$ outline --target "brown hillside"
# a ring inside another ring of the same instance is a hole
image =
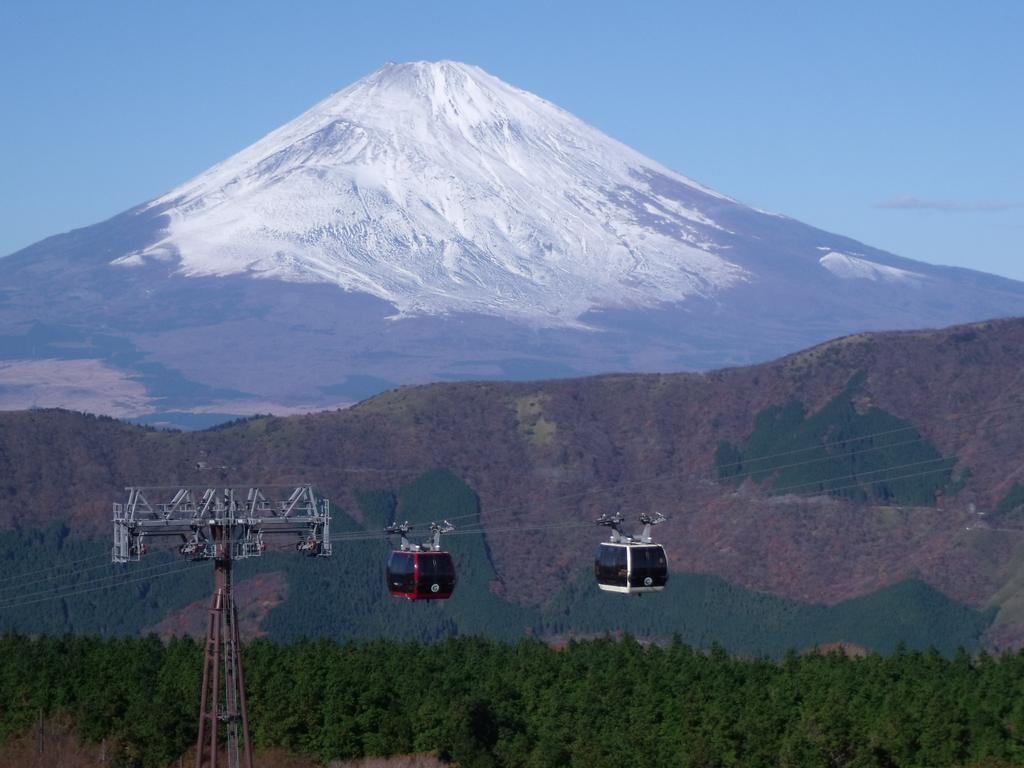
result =
[[[477,491],[487,527],[588,520],[605,511],[657,509],[671,518],[658,532],[670,549],[671,569],[717,574],[734,583],[797,598],[833,602],[868,592],[909,576],[921,577],[955,598],[981,606],[1018,577],[1024,534],[994,529],[985,516],[1016,481],[1024,484],[1024,320],[1006,320],[925,332],[866,334],[843,338],[768,364],[703,374],[621,375],[530,383],[461,383],[399,388],[349,409],[297,417],[256,419],[200,433],[164,433],[58,410],[0,413],[0,526],[13,527],[70,517],[82,530],[106,537],[111,505],[126,484],[314,480],[335,503],[354,510],[352,491],[394,485],[437,465],[447,467]],[[947,456],[957,456],[957,471],[971,470],[964,490],[933,508],[864,506],[825,497],[770,496],[749,481],[741,487],[717,482],[713,456],[721,440],[742,444],[750,434],[759,410],[796,398],[813,410],[826,404],[859,372],[866,377],[858,407],[873,405],[911,422]],[[538,584],[567,573],[590,556],[595,534],[556,531],[492,535],[487,541],[507,595],[545,596]],[[1002,633],[1024,613],[1003,590]]]
[[[233,585],[233,593],[239,609],[239,631],[247,639],[266,636],[260,627],[268,612],[287,598],[288,586],[286,574],[279,572],[271,572],[244,579]],[[165,639],[189,636],[200,639],[206,636],[210,604],[209,598],[194,602],[167,616],[155,626],[146,629],[145,633],[153,632]]]

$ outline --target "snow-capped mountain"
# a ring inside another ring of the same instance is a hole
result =
[[[0,290],[0,406],[61,405],[120,415],[206,410],[228,413],[320,407],[352,400],[395,384],[453,378],[538,377],[614,371],[700,369],[761,360],[854,331],[943,325],[1024,313],[1024,284],[971,271],[913,262],[778,215],[752,209],[658,164],[535,95],[516,89],[476,67],[452,62],[419,62],[386,66],[326,99],[256,143],[160,197],[92,227],[52,237],[4,259]]]
[[[178,258],[183,275],[247,274],[284,280],[328,282],[389,301],[403,314],[473,312],[525,319],[544,325],[572,325],[581,314],[596,307],[638,307],[714,294],[748,277],[707,234],[719,227],[699,211],[652,191],[649,176],[659,174],[703,194],[720,197],[648,159],[535,95],[513,88],[476,67],[450,62],[389,65],[325,100],[255,144],[150,204],[170,217],[164,238],[113,263],[135,265],[147,258]]]

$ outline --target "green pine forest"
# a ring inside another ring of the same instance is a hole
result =
[[[463,636],[429,644],[383,640],[342,643],[324,639],[281,644],[259,639],[243,649],[255,748],[281,747],[325,761],[366,756],[432,752],[465,768],[517,767],[786,766],[871,768],[959,766],[994,768],[1024,763],[1024,652],[999,658],[896,649],[892,654],[851,658],[839,652],[785,655],[781,660],[732,657],[716,645],[702,653],[676,639],[663,646],[642,644],[630,637],[570,642],[560,651],[531,638],[513,644]],[[166,768],[194,743],[201,648],[190,638],[163,643],[157,638],[36,637],[8,633],[0,637],[0,744],[32,727],[39,716],[69,718],[81,739],[106,742],[112,767]]]
[[[824,407],[808,416],[804,405],[795,400],[765,409],[756,415],[753,431],[743,448],[723,441],[716,450],[715,461],[720,479],[751,477],[775,493],[826,494],[855,501],[913,505],[934,505],[940,493],[956,495],[966,478],[952,479],[954,459],[945,457],[909,423],[875,406],[858,407],[857,397],[862,394],[865,376],[862,372],[853,377],[842,392]],[[893,472],[894,467],[907,469]]]

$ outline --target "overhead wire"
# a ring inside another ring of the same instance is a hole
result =
[[[605,495],[625,488],[680,479],[717,482],[723,480],[734,481],[766,473],[795,468],[835,460],[837,456],[828,455],[782,465],[750,469],[723,477],[705,473],[696,475],[690,472],[665,474],[588,488],[547,498],[544,503],[560,502],[593,495]],[[872,440],[877,438],[922,429],[917,424],[836,440],[822,442],[802,448],[787,450],[717,466],[720,471],[733,467],[748,467],[752,464],[768,462],[772,460],[847,444]],[[875,445],[842,454],[843,458],[920,443],[930,439],[921,433],[917,438],[900,442]],[[1021,411],[1022,405],[1009,404],[963,413],[951,414],[946,417],[948,421],[958,421],[1016,409]],[[377,473],[384,474],[408,474],[415,471],[411,469],[382,469],[357,467],[353,468],[340,468],[331,472]],[[513,511],[534,506],[535,502],[523,502],[515,504],[488,508],[488,517],[493,520],[496,514]],[[479,511],[446,518],[449,522],[479,517]],[[956,457],[944,457],[944,461]],[[967,428],[960,428],[958,434]]]
[[[812,487],[812,491],[797,495],[817,495],[884,483],[923,477],[945,472],[952,472],[958,460],[956,456],[939,456],[934,458],[840,476],[834,476],[813,481],[772,488],[774,493],[790,494],[800,489]],[[734,481],[739,478],[844,458],[877,450],[889,449],[921,442],[929,438],[923,435],[912,440],[885,444],[845,453],[838,457],[833,455],[732,475],[725,478],[696,478]],[[828,442],[757,458],[762,461],[838,445],[867,440],[911,430],[919,430],[916,425]],[[545,500],[545,504],[587,495],[615,493],[624,486],[659,482],[693,475],[680,473],[676,475],[651,477],[563,495]],[[477,533],[491,534],[505,531],[537,529],[548,526],[518,526],[508,529],[486,527],[477,513],[445,518],[449,521],[476,517],[478,522],[445,535],[467,535]],[[956,419],[1001,412],[1021,407],[1012,405],[987,409],[970,414],[957,414],[950,418]],[[939,467],[895,476],[882,474],[941,462]],[[533,506],[534,501],[492,509],[491,513]],[[850,484],[836,487],[832,483],[848,479],[858,481]],[[575,527],[574,522],[565,527]],[[373,534],[366,538],[378,538]],[[592,523],[579,523],[586,526]],[[974,454],[987,452],[983,450]]]
[[[592,528],[595,524],[591,521],[564,521],[566,522],[537,525],[529,525],[474,529],[458,529],[447,534],[444,536],[454,536],[471,535],[485,533],[489,536],[493,534],[510,533],[528,531],[562,529],[582,527]]]
[[[546,499],[546,503],[569,500],[590,495],[602,495],[619,489],[659,482],[688,478],[696,482],[703,481],[717,482],[723,480],[733,481],[761,474],[835,460],[837,456],[830,455],[784,465],[746,471],[724,477],[716,477],[706,473],[695,475],[689,472],[666,474],[626,481],[564,494]],[[912,430],[920,431],[919,426],[910,426],[851,437],[843,440],[827,441],[803,448],[784,451],[726,465],[719,467],[743,466],[755,461],[763,462],[784,457],[877,438]],[[847,457],[914,444],[929,440],[928,436],[922,435],[917,438],[896,444],[890,443],[844,453],[841,457]],[[953,421],[1012,410],[1024,411],[1024,406],[1014,404],[991,408],[969,413],[954,414],[948,417]],[[488,515],[491,519],[497,513],[529,507],[534,502],[524,502],[488,509]],[[478,512],[446,518],[450,521],[478,517]],[[942,457],[946,462],[956,457]],[[965,428],[959,429],[958,433],[965,432]]]
[[[0,610],[10,610],[54,599],[63,599],[98,590],[118,587],[124,584],[141,582],[188,571],[204,565],[204,562],[168,561],[141,569],[127,570],[63,587],[57,587],[11,598],[0,602]],[[485,534],[489,536],[510,533],[590,527],[594,523],[575,521],[528,526],[494,527],[490,529],[465,528],[450,532],[446,536]],[[363,535],[331,538],[332,542],[339,541],[386,540],[386,535],[367,531]],[[909,473],[883,479],[889,481],[920,477],[946,470],[943,467],[930,470]],[[829,489],[834,492],[864,486],[863,481]],[[792,486],[775,490],[786,492],[798,486]],[[1006,529],[1016,533],[1024,533],[1016,529]],[[168,569],[161,573],[151,573],[160,569]],[[125,579],[126,575],[134,578]]]
[[[5,584],[0,587],[0,595],[15,589],[23,589],[27,587],[53,580],[62,578],[68,575],[76,575],[87,572],[101,569],[111,565],[111,559],[109,554],[102,556],[106,562],[87,568],[77,569],[71,572],[59,573],[42,577],[31,581],[12,584]],[[24,574],[18,574],[10,578],[15,580]]]
[[[33,575],[71,566],[82,563],[103,558],[109,558],[107,554],[101,555],[94,555],[70,561],[62,562],[58,562],[54,561],[54,564],[46,567],[30,571],[23,571],[8,578],[14,579]]]
[[[0,609],[9,610],[42,601],[70,597],[87,592],[119,586],[125,583],[134,583],[184,572],[203,565],[203,562],[193,563],[186,561],[167,561],[147,568],[124,571],[120,574],[111,574],[65,587],[62,591],[45,590],[16,597],[0,602]],[[495,535],[510,533],[590,527],[592,522],[564,521],[562,522],[536,525],[483,528],[477,529],[465,528],[450,532],[445,536],[460,536],[480,534]],[[367,531],[348,536],[332,537],[331,542],[382,540],[388,538],[383,534]],[[885,481],[892,481],[920,477],[946,470],[946,468],[936,468],[881,479]],[[844,490],[864,486],[864,481],[836,487],[830,491]],[[800,484],[776,489],[780,492],[787,492],[807,484]],[[158,569],[168,569],[161,573],[140,575]],[[122,577],[129,575],[134,578],[126,580]],[[900,468],[894,466],[890,471]],[[1016,533],[1021,531],[1009,529]]]
[[[823,490],[833,490],[827,485],[836,481],[852,479],[860,479],[857,485],[871,485],[886,481],[888,478],[868,479],[868,476],[918,466],[942,462],[947,464],[951,461],[951,457],[940,457],[938,458],[885,467],[880,469],[866,471],[862,473],[853,473],[843,476],[835,476],[824,479],[805,482],[779,488],[772,488],[776,492],[807,487],[816,487],[820,488],[824,486]],[[932,474],[942,471],[952,471],[952,466],[947,466],[924,472],[924,474]]]
[[[831,441],[826,441],[802,448],[773,453],[720,465],[719,470],[765,462],[779,458],[877,438],[909,431],[921,431],[918,425],[902,427]],[[731,475],[727,478],[715,477],[706,474],[695,476],[690,473],[678,473],[617,483],[606,488],[618,488],[631,485],[688,477],[697,480],[737,479],[764,473],[832,460],[835,456],[824,456],[798,462],[762,469],[754,469]],[[332,473],[373,473],[385,475],[423,473],[423,468],[390,468],[345,467],[332,469]],[[929,440],[925,434],[916,438],[898,443],[888,443],[845,453],[844,456],[851,456],[915,444]],[[1015,404],[985,409],[970,413],[951,414],[947,419],[954,420],[976,417],[1022,407]],[[565,500],[586,494],[603,492],[605,488],[583,490],[555,498],[553,500]],[[528,505],[524,503],[489,509],[489,514],[517,508]],[[446,519],[455,520],[477,517],[477,512]],[[262,485],[259,487],[277,487],[272,485]],[[179,486],[165,486],[170,488]]]
[[[1006,532],[1018,534],[1024,534],[1024,528],[1011,528],[992,526],[980,526],[976,527],[968,525],[963,529],[968,531],[991,532]]]
[[[812,493],[821,494],[822,488],[838,480],[857,479],[855,483],[843,486],[826,488],[828,493],[885,482],[915,478],[952,470],[957,458],[953,457],[941,457],[854,474],[821,479],[772,489],[775,493],[789,493],[802,488],[813,487]],[[698,480],[722,480],[735,481],[741,478],[834,460],[836,456],[829,455],[801,461],[759,469],[753,469],[722,478],[686,473],[674,473],[612,484],[548,498],[543,501],[544,505],[591,495],[605,495],[619,492],[623,488],[684,478]],[[542,525],[502,527],[492,523],[488,528],[479,518],[479,511],[447,519],[454,520],[477,518],[478,522],[460,528],[445,535],[499,534],[520,531],[552,530],[588,526],[593,523],[572,521]],[[920,426],[909,426],[817,444],[749,459],[723,466],[747,466],[755,462],[761,462],[873,439],[914,430],[920,432]],[[71,592],[51,594],[51,591],[66,588],[59,585],[33,593],[0,599],[0,608],[18,607],[24,599],[43,595],[42,600],[75,595],[83,582],[77,582]],[[104,565],[52,575],[21,584],[7,584],[0,588],[0,593],[48,581],[75,577]],[[387,539],[386,534],[365,530],[347,532],[330,538],[332,542],[342,542]],[[41,573],[63,570],[73,565],[107,557],[106,555],[96,555],[34,571],[20,573],[9,577],[8,582]],[[911,440],[872,446],[843,454],[841,458],[914,444],[928,439],[924,434]],[[1014,404],[971,412],[950,415],[947,420],[956,421],[1014,409],[1020,410],[1021,406]],[[870,476],[943,461],[946,466],[895,476],[867,479]],[[118,574],[111,574],[85,583],[89,591],[119,584]],[[489,509],[489,517],[493,520],[494,514],[534,506],[534,501]],[[182,561],[170,561],[147,568],[124,573],[134,575],[177,564]],[[382,474],[393,474],[402,470],[375,470],[371,468],[349,468],[354,472],[378,472]],[[165,573],[139,579],[154,578],[180,571],[172,570]],[[100,584],[112,580],[110,584]]]
[[[941,472],[946,470],[937,467],[936,469],[928,470],[892,477],[883,478],[876,481],[859,482],[828,489],[829,492],[847,490],[855,488],[860,488],[867,484],[872,484],[876,482],[888,482],[916,478],[927,476]],[[775,489],[778,492],[787,493],[787,488]],[[796,495],[810,496],[811,492],[800,494],[793,494]],[[815,492],[814,495],[820,495],[820,492]]]
[[[489,535],[496,533],[548,529],[567,528],[585,526],[589,527],[593,525],[591,522],[565,521],[564,522],[534,525],[489,528],[487,529],[471,527],[460,528],[445,534],[446,538],[450,536],[471,535],[485,532]],[[343,542],[370,540],[385,540],[389,538],[387,534],[380,532],[373,532],[367,531],[360,535],[350,536],[343,534],[339,536],[330,538],[331,542]]]
[[[95,591],[114,588],[130,584],[154,580],[163,577],[183,573],[206,565],[206,562],[174,561],[174,564],[186,567],[180,567],[175,570],[133,578],[123,579],[107,584],[102,584],[57,594],[51,594],[22,602],[0,605],[1,610],[10,610],[56,599],[64,599]],[[136,576],[140,571],[125,571],[126,575]]]
[[[64,562],[56,562],[44,568],[37,568],[34,570],[25,570],[7,575],[3,581],[7,583],[16,582],[21,579],[25,579],[43,573],[57,571],[69,568],[75,565],[96,560],[103,560],[110,561],[110,554],[96,555],[90,557],[83,557],[76,560],[71,560]],[[6,587],[1,587],[0,592],[8,588]],[[10,586],[18,586],[14,584]]]
[[[181,564],[181,560],[170,560],[141,568],[137,568],[130,571],[124,569],[119,573],[112,573],[88,579],[83,582],[77,582],[70,585],[56,586],[30,593],[7,598],[0,601],[0,609],[11,607],[22,599],[51,593],[69,586],[74,587],[99,583],[114,580],[114,582],[126,574],[135,574],[149,572]],[[110,567],[116,568],[117,564],[109,563]]]
[[[745,472],[718,478],[707,475],[694,475],[688,472],[665,474],[588,488],[544,499],[544,505],[592,496],[603,496],[619,492],[623,489],[682,479],[688,479],[694,482],[707,481],[719,482],[724,481],[732,482],[767,473],[796,468],[853,456],[897,446],[892,444],[845,453],[838,457],[833,455],[762,469]],[[488,509],[488,516],[493,519],[495,514],[533,507],[537,502],[527,501]],[[445,518],[451,521],[480,517],[478,512],[469,514]],[[952,461],[957,457],[937,457],[924,463],[941,461],[948,462]],[[827,478],[818,482],[825,483],[837,478]],[[913,440],[902,444],[907,445],[921,441]],[[820,445],[806,450],[811,450],[822,447]],[[857,439],[870,439],[866,436]]]
[[[557,529],[592,527],[594,522],[566,521],[568,522],[543,525],[529,525],[502,527],[484,527],[483,525],[459,529],[445,534],[445,537],[483,534],[489,537],[497,534]],[[949,468],[938,467],[933,469],[864,481],[828,488],[829,492],[848,490],[862,487],[866,484],[904,480],[923,477],[945,471]],[[777,493],[789,493],[796,488],[804,487],[806,483],[774,489]],[[387,537],[374,533],[363,538],[368,539],[378,539]],[[815,495],[821,495],[821,491],[815,491],[811,493],[793,494],[806,496]],[[899,467],[890,467],[885,471],[892,471]],[[1024,534],[1024,530],[1011,529]],[[833,480],[845,478],[840,477]]]
[[[588,488],[575,493],[561,495],[548,501],[560,501],[587,495],[602,495],[614,492],[624,487],[659,482],[665,482],[686,477],[697,479],[712,479],[706,476],[694,478],[690,473],[676,473],[669,475],[662,475],[595,488]],[[807,447],[754,458],[743,462],[739,462],[734,466],[742,466],[754,462],[763,462],[768,460],[857,441],[871,440],[879,437],[907,431],[917,427],[909,426],[902,428],[885,431],[829,442]],[[767,469],[752,470],[734,474],[722,479],[732,481],[768,472],[774,472],[834,460],[834,456],[829,455],[803,461],[774,466]],[[927,440],[924,435],[914,439],[897,443],[888,443],[845,453],[844,458],[876,451],[911,445]],[[63,578],[64,574],[57,573],[29,582],[0,586],[0,596],[15,588],[22,588],[38,583]],[[349,541],[363,539],[384,538],[379,534],[360,531],[333,537],[332,541]],[[49,570],[59,570],[76,562],[85,562],[107,556],[100,555],[33,572],[16,574],[12,579],[20,579],[32,574]],[[521,504],[495,508],[490,511],[491,518],[494,513],[533,506],[529,501]],[[862,475],[854,475],[811,482],[805,485],[811,486],[822,485],[850,477],[858,477]],[[478,512],[447,518],[451,520],[460,520],[479,516]],[[905,468],[914,464],[876,470],[865,474],[873,474],[891,469]],[[920,463],[931,463],[937,461],[950,461],[945,456]],[[104,563],[89,570],[104,567]],[[357,471],[370,471],[359,467]],[[776,492],[784,490],[776,488]]]
[[[80,580],[80,576],[92,569],[84,569],[67,574],[67,578],[79,579],[71,583],[55,584],[33,592],[6,597],[0,600],[0,609],[8,604],[16,602],[26,597],[31,597],[36,595],[49,594],[55,591],[84,584],[92,584],[119,578],[129,572],[125,567],[118,568],[120,564],[109,562],[104,565],[112,570],[107,574],[91,576],[84,580]],[[162,569],[180,562],[180,560],[169,560],[134,569],[132,573],[144,573]]]

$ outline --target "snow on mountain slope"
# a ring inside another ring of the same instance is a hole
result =
[[[387,300],[402,314],[476,312],[547,326],[575,326],[582,314],[596,307],[637,308],[699,296],[710,297],[751,277],[748,271],[728,259],[728,247],[716,244],[713,234],[724,229],[699,211],[652,191],[649,178],[669,179],[702,198],[731,201],[663,167],[540,98],[511,86],[473,66],[451,62],[387,65],[332,96],[248,148],[150,204],[165,208],[170,222],[161,240],[113,262],[128,267],[150,259],[180,259],[180,273],[193,276],[241,274],[303,282],[327,282]]]
[[[1024,314],[1024,283],[906,259],[784,216],[756,210],[701,186],[622,145],[540,98],[511,87],[473,66],[443,62],[389,65],[327,99],[236,155],[159,198],[82,229],[50,237],[5,258],[0,295],[0,362],[0,407],[59,405],[113,413],[151,409],[155,419],[195,426],[194,416],[335,407],[401,384],[469,378],[539,379],[618,371],[704,370],[770,359],[835,337],[867,330],[932,327]],[[74,380],[73,388],[50,386],[46,380]],[[112,400],[110,380],[124,384]],[[149,399],[138,405],[139,383]]]
[[[836,276],[845,279],[864,279],[873,281],[896,282],[908,283],[924,279],[924,275],[916,272],[876,263],[867,259],[838,252],[830,251],[819,259],[819,263]]]

